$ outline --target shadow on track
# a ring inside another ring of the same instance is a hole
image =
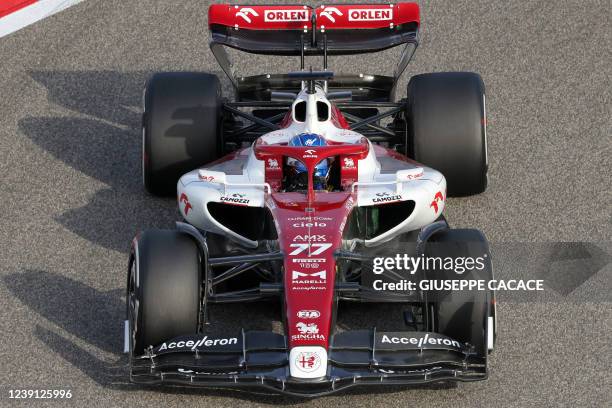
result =
[[[69,209],[55,219],[71,231],[95,244],[127,254],[132,237],[139,230],[151,227],[169,228],[179,219],[174,198],[156,198],[146,193],[142,185],[141,166],[141,109],[143,86],[151,73],[143,71],[132,72],[96,71],[70,72],[62,71],[32,71],[29,75],[47,90],[49,103],[71,111],[62,116],[38,117],[25,118],[19,122],[19,128],[29,139],[56,158],[83,174],[107,186],[97,191],[86,206]],[[61,188],[61,179],[56,187]]]
[[[40,270],[25,270],[4,277],[3,282],[13,295],[34,312],[69,334],[67,335],[40,325],[35,326],[34,335],[50,349],[104,388],[134,390],[148,389],[152,391],[175,394],[191,394],[243,399],[258,403],[267,402],[282,404],[292,404],[302,400],[265,393],[223,389],[196,389],[181,387],[145,387],[132,385],[128,381],[127,357],[121,353],[123,346],[123,323],[125,310],[124,289],[115,289],[108,291],[100,291],[68,277]],[[272,330],[271,319],[277,312],[278,305],[270,303],[250,304],[247,309],[241,305],[225,305],[210,311],[217,324],[213,331],[220,330],[225,333],[236,331],[243,327],[249,330]],[[114,361],[108,362],[91,352],[92,346],[112,355]],[[73,337],[79,340],[74,341],[67,337]]]
[[[97,191],[85,207],[68,209],[55,220],[71,231],[98,245],[125,253],[129,250],[129,244],[136,231],[149,227],[168,227],[177,219],[174,199],[158,199],[148,195],[142,187],[140,163],[141,151],[140,125],[141,119],[140,107],[143,85],[149,74],[145,72],[122,73],[114,72],[68,72],[36,71],[29,75],[47,89],[50,102],[70,110],[75,113],[63,116],[25,118],[19,122],[19,128],[28,138],[53,156],[78,171],[108,186]],[[61,180],[57,184],[61,189]]]

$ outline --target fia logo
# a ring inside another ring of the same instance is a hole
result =
[[[301,310],[297,312],[297,316],[298,318],[309,319],[315,319],[320,317],[320,312],[317,310]]]

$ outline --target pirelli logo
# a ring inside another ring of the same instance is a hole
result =
[[[383,9],[349,9],[348,16],[349,21],[378,21],[393,20],[393,8],[385,8]]]

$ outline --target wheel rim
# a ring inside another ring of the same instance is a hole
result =
[[[136,292],[137,288],[136,283],[137,270],[138,266],[137,257],[134,255],[130,268],[130,276],[128,289],[126,303],[127,301],[129,332],[128,330],[129,338],[129,355],[131,359],[133,357],[134,349],[136,342],[136,336],[138,328],[137,321],[138,323],[138,312],[139,304]]]

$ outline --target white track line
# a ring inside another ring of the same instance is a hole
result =
[[[0,18],[0,38],[45,18],[83,1],[84,0],[41,0],[22,9],[16,11],[4,17]]]

